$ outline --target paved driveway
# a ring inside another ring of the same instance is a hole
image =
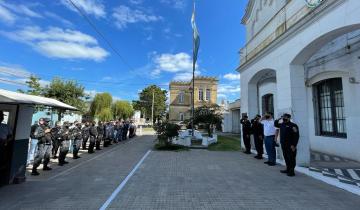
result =
[[[292,178],[280,173],[281,166],[270,167],[250,156],[237,152],[211,152],[203,150],[193,150],[181,152],[152,152],[127,184],[121,193],[115,198],[110,207],[116,209],[343,209],[353,209],[360,206],[360,197],[323,183],[301,174]]]

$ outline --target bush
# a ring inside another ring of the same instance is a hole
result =
[[[166,146],[170,146],[172,138],[177,137],[179,134],[180,126],[176,124],[170,123],[167,121],[163,122],[160,122],[154,125],[154,129],[156,132],[159,145]]]

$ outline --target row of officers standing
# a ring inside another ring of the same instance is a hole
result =
[[[44,118],[40,118],[38,123],[35,123],[31,128],[31,140],[37,140],[36,148],[30,148],[29,155],[33,152],[35,153],[31,175],[37,176],[39,173],[37,169],[42,162],[44,171],[53,170],[49,166],[50,158],[58,159],[58,165],[61,166],[68,163],[66,157],[69,151],[72,151],[73,159],[80,159],[79,152],[80,149],[85,150],[90,154],[94,153],[94,150],[101,150],[101,144],[103,141],[103,147],[107,147],[111,145],[127,139],[127,137],[132,138],[136,135],[136,127],[133,122],[123,121],[97,122],[81,122],[75,121],[74,123],[64,122],[62,126],[60,122],[57,122],[53,128],[50,128],[48,119]]]
[[[294,170],[296,165],[297,146],[299,139],[299,129],[297,125],[291,119],[291,115],[286,113],[282,115],[279,119],[274,120],[271,113],[268,113],[263,116],[256,115],[256,117],[250,121],[247,116],[243,116],[241,120],[242,128],[242,132],[245,149],[244,153],[251,154],[251,141],[250,136],[253,135],[255,147],[257,152],[255,158],[259,159],[263,159],[263,146],[265,142],[265,147],[268,157],[268,161],[264,162],[270,166],[276,166],[276,147],[280,146],[277,140],[280,136],[280,142],[283,155],[286,165],[286,169],[280,171],[290,176],[295,176]]]

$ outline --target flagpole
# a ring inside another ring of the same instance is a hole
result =
[[[192,79],[192,127],[191,125],[192,129],[192,139],[194,139],[194,111],[195,107],[194,109],[195,99],[195,40],[193,36],[193,70],[192,74],[193,72]],[[195,11],[195,0],[193,2],[194,7],[193,8],[193,14]],[[192,30],[194,31],[194,29]],[[192,33],[194,34],[194,32]]]
[[[193,72],[192,87],[192,136],[194,139],[194,112],[195,96],[195,67],[194,52],[193,55]],[[193,49],[195,44],[194,41],[193,39],[193,41]]]

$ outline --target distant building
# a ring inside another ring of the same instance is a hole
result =
[[[191,118],[191,101],[192,80],[190,81],[172,81],[169,86],[170,94],[169,119],[172,122],[181,122],[187,120]],[[195,85],[195,105],[194,103],[195,108],[205,105],[217,104],[217,91],[218,79],[214,77],[196,77],[194,85]]]
[[[224,113],[223,114],[223,122],[222,126],[223,132],[239,134],[241,131],[240,126],[240,120],[241,116],[240,109],[240,99],[228,104]]]

